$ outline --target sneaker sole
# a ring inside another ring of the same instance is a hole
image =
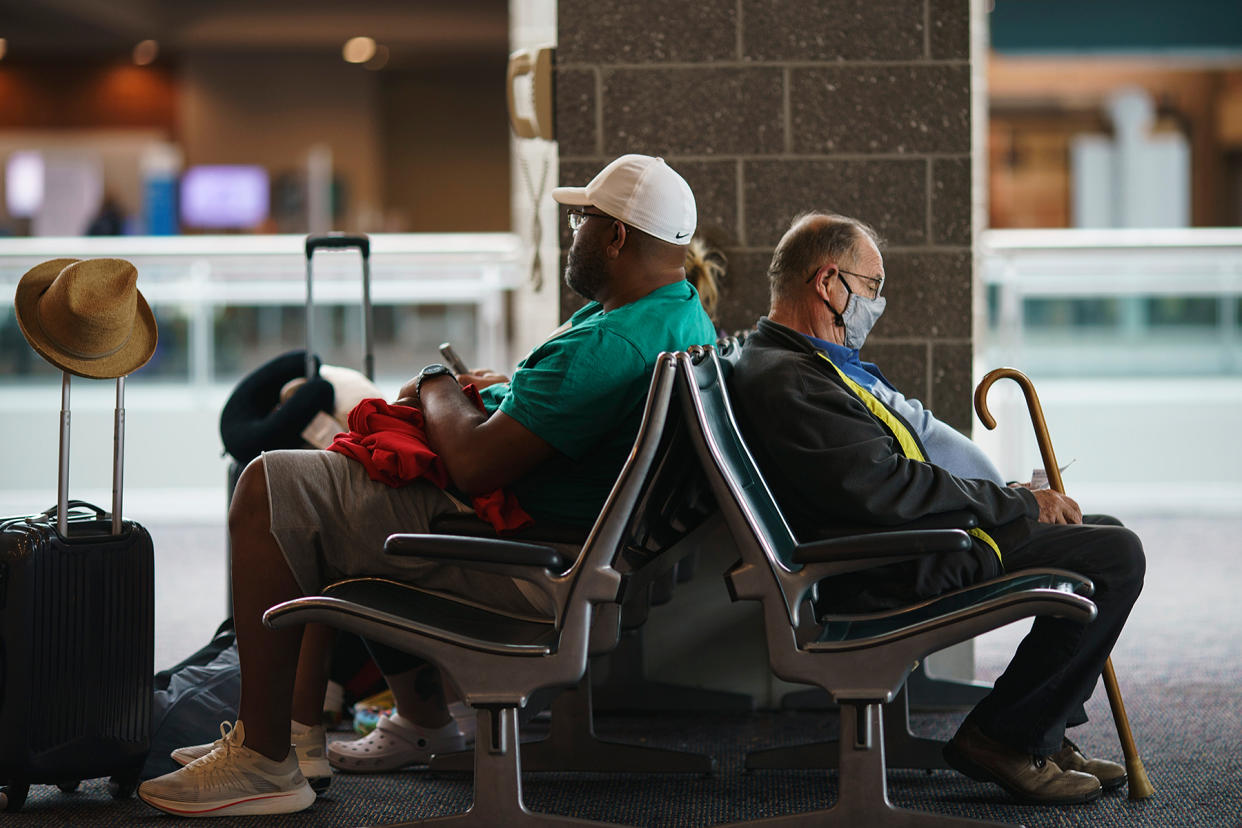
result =
[[[411,766],[424,766],[428,764],[430,755],[420,758],[377,758],[357,759],[352,756],[342,759],[330,755],[329,760],[334,771],[349,774],[368,774],[393,772]]]
[[[299,769],[317,795],[322,794],[327,790],[331,782],[332,770],[327,758],[321,757],[299,761]]]
[[[166,813],[186,817],[211,817],[253,815],[269,815],[293,813],[303,811],[314,803],[317,796],[308,784],[292,791],[274,794],[257,795],[238,799],[205,803],[196,803],[187,808],[187,803],[169,800],[143,792],[140,787],[138,794],[142,800],[153,807]]]
[[[316,795],[323,795],[330,786],[332,769],[326,760],[314,760],[313,765],[304,765],[299,762],[299,768]],[[198,757],[185,757],[177,755],[175,751],[170,757],[181,766],[185,766]]]
[[[984,768],[962,754],[950,740],[943,749],[942,754],[947,763],[956,770],[974,780],[998,785],[1017,801],[1025,804],[1046,805],[1070,805],[1087,803],[1100,797],[1103,791],[1101,786],[1086,794],[1061,797],[1034,797],[1013,787],[994,773]]]

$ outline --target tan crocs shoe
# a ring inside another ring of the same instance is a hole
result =
[[[972,779],[997,784],[1016,799],[1024,803],[1058,805],[1084,803],[1098,798],[1102,792],[1100,781],[1090,774],[1072,770],[1064,770],[1044,756],[1035,756],[1012,749],[989,738],[968,721],[963,724],[955,736],[944,748],[943,755],[948,764]]]
[[[1097,778],[1105,791],[1116,789],[1127,782],[1127,773],[1123,765],[1105,760],[1087,758],[1067,736],[1063,741],[1061,750],[1047,758],[1063,770],[1071,770],[1089,774]]]

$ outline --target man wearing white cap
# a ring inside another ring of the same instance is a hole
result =
[[[402,402],[422,407],[429,443],[444,462],[459,500],[505,486],[538,524],[589,526],[598,514],[636,435],[657,354],[714,341],[714,330],[683,270],[684,253],[696,226],[696,205],[689,185],[660,158],[628,154],[610,163],[585,187],[555,189],[552,197],[567,206],[574,235],[565,272],[566,283],[590,302],[519,364],[510,380],[493,374],[481,392],[485,410],[479,412],[444,365],[428,365],[401,390]],[[264,629],[260,617],[267,608],[353,575],[387,576],[524,614],[548,610],[511,579],[382,554],[383,541],[391,533],[426,531],[435,515],[460,511],[452,497],[424,480],[396,489],[372,481],[359,463],[326,450],[268,452],[250,463],[238,482],[230,513],[234,607],[244,685],[238,720],[217,743],[179,750],[173,757],[192,764],[141,786],[142,799],[168,813],[200,816],[295,812],[310,806],[315,796],[304,776],[327,776],[323,728],[317,727],[324,688],[322,634]],[[426,761],[429,754],[462,747],[462,737],[448,710],[438,670],[412,657],[398,661],[384,668],[400,709],[354,750],[333,748],[334,765],[373,772]]]

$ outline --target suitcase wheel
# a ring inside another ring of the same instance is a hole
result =
[[[57,784],[57,786],[64,794],[71,794],[77,791],[81,783],[80,780],[73,780],[62,782]]]
[[[117,800],[123,800],[131,798],[136,791],[139,783],[138,773],[133,772],[128,772],[123,774],[119,773],[115,775],[109,780],[108,787],[110,793],[113,798]]]
[[[29,788],[27,784],[13,783],[0,788],[0,810],[16,812],[22,808],[25,802]]]

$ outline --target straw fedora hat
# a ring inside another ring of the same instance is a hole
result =
[[[91,378],[114,378],[129,374],[141,367],[152,357],[157,341],[157,326],[150,307],[136,287],[137,271],[131,263],[121,259],[105,258],[81,260],[64,258],[51,260],[35,266],[22,277],[15,292],[16,315],[22,333],[36,352],[50,363],[75,375]]]

